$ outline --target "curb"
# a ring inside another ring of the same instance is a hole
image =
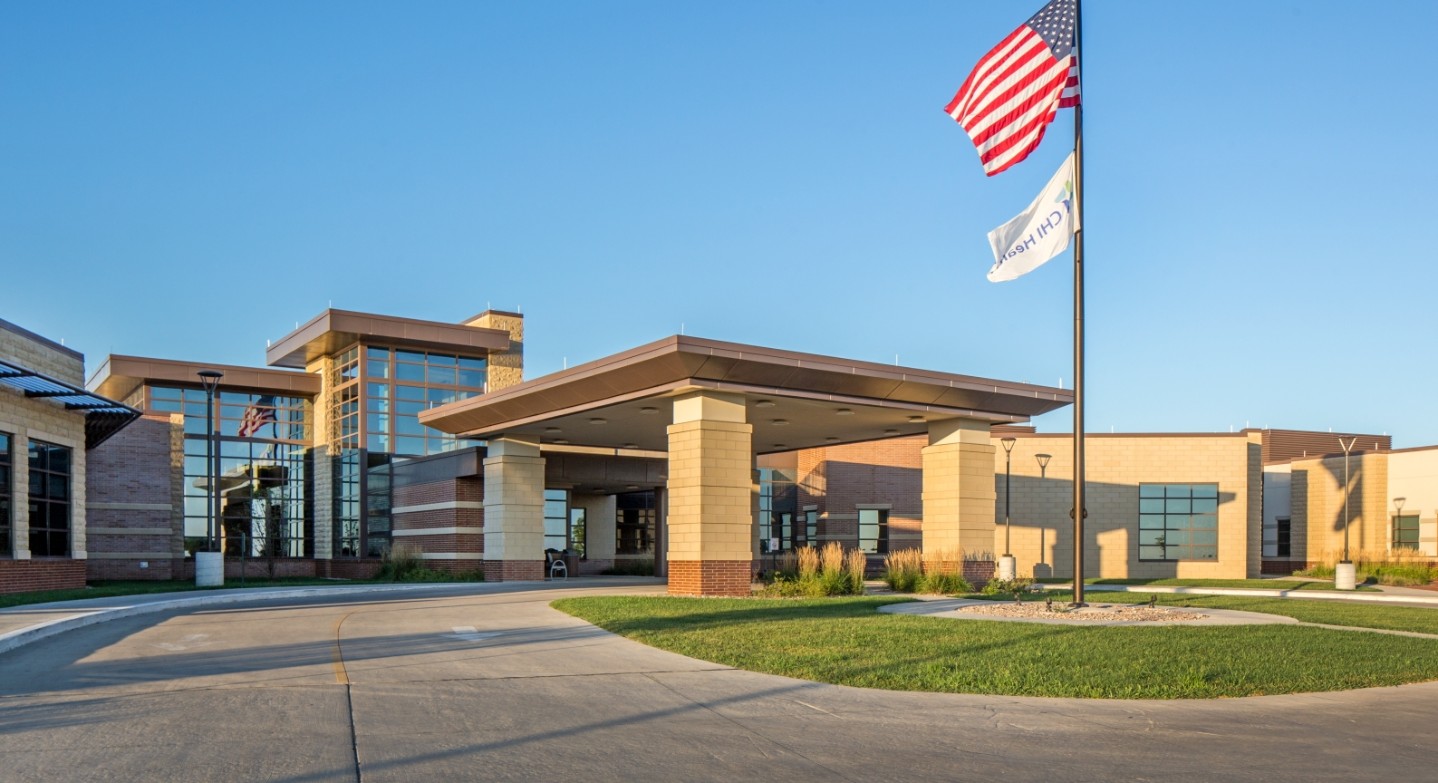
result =
[[[280,588],[263,592],[244,590],[216,595],[188,595],[180,598],[156,600],[128,605],[88,609],[76,608],[73,615],[56,618],[0,635],[0,654],[70,630],[128,617],[179,609],[263,600],[279,600],[313,597],[327,597],[360,594],[451,591],[480,586],[485,583],[439,583],[426,584],[332,587]],[[41,604],[10,610],[4,614],[21,613],[27,611],[46,611]],[[61,612],[66,609],[50,609]]]

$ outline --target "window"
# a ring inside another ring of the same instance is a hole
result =
[[[1420,529],[1419,518],[1418,514],[1406,515],[1401,514],[1393,516],[1392,525],[1392,550],[1419,550],[1419,533]]]
[[[71,448],[32,440],[29,444],[29,491],[30,551],[34,557],[64,557],[69,555]]]
[[[653,554],[656,514],[655,509],[655,493],[651,491],[616,494],[616,555]]]
[[[482,394],[487,380],[487,360],[483,358],[368,345],[365,349],[365,400],[364,445],[368,450],[411,456],[434,454],[471,445],[470,441],[426,427],[418,422],[418,413],[429,408]]]
[[[1139,559],[1145,561],[1217,560],[1217,522],[1218,484],[1140,484]]]
[[[12,539],[13,520],[12,505],[12,483],[13,479],[11,443],[12,436],[6,433],[0,432],[0,557],[7,558],[13,556]]]
[[[570,509],[570,549],[582,558],[587,557],[586,550],[586,508],[575,507]]]
[[[813,508],[804,510],[805,524],[805,541],[808,546],[817,546],[818,536],[818,510]]]
[[[794,518],[797,512],[797,493],[792,470],[772,468],[760,468],[757,472],[759,490],[758,527],[759,551],[764,554],[790,550],[795,544]]]
[[[1276,557],[1291,557],[1291,518],[1287,517],[1280,517],[1276,519]]]
[[[858,513],[858,548],[865,553],[888,553],[888,521],[889,509],[859,508]]]
[[[568,527],[568,491],[561,489],[546,489],[544,507],[544,548],[563,551],[569,548]]]

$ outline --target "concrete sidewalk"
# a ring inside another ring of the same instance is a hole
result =
[[[218,589],[122,596],[26,605],[0,610],[0,653],[76,628],[142,614],[254,601],[361,596],[419,597],[453,595],[475,595],[524,589],[652,585],[663,587],[663,580],[640,577],[577,577],[569,580],[531,582],[384,584],[344,584],[296,587]]]
[[[1267,597],[1340,601],[1394,605],[1419,606],[1438,608],[1438,592],[1414,588],[1382,585],[1372,585],[1375,591],[1286,590],[1280,589],[1202,587],[1146,585],[1096,585],[1085,585],[1085,592],[1128,592],[1132,593]],[[1060,584],[1041,584],[1044,589],[1072,590],[1072,582]]]

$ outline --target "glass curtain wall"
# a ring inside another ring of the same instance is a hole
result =
[[[798,546],[803,537],[794,524],[798,509],[798,495],[795,480],[796,471],[771,468],[762,468],[757,470],[759,490],[758,534],[760,554],[766,554],[788,551]]]
[[[215,424],[220,434],[218,441],[221,507],[220,524],[227,556],[238,558],[313,556],[312,516],[307,510],[309,474],[310,404],[305,398],[262,394],[221,389],[216,396]],[[151,411],[184,414],[184,526],[186,551],[192,553],[204,543],[210,489],[206,459],[206,396],[203,388],[149,387],[145,406]]]
[[[12,465],[12,435],[0,431],[0,558],[13,558],[12,535],[13,516],[12,495],[13,470]]]
[[[391,465],[396,460],[439,453],[472,445],[471,441],[429,429],[418,422],[418,414],[427,408],[483,394],[487,384],[487,358],[361,343],[338,354],[329,381],[331,391],[329,452],[333,458],[335,557],[381,557],[391,548]]]

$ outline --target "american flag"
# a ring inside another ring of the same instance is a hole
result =
[[[260,397],[246,409],[241,420],[238,432],[239,436],[244,437],[252,436],[262,428],[265,424],[276,423],[275,399],[271,394]]]
[[[994,175],[1023,160],[1039,143],[1058,109],[1076,106],[1079,102],[1078,62],[1074,47],[1077,19],[1077,0],[1053,0],[985,55],[977,64],[945,110],[965,129],[977,147],[986,175]]]

